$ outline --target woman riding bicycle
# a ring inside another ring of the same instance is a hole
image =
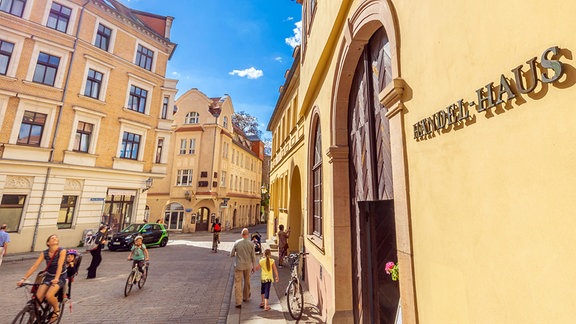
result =
[[[43,281],[38,288],[36,295],[37,300],[41,302],[46,298],[46,301],[53,307],[53,315],[50,321],[50,323],[57,321],[60,314],[59,303],[56,295],[60,288],[63,288],[66,282],[67,275],[65,267],[66,250],[59,247],[59,241],[57,235],[50,235],[46,242],[48,249],[44,250],[38,257],[34,264],[30,267],[21,280],[17,282],[17,286],[21,286],[26,279],[32,275],[44,260],[47,264],[45,276]]]
[[[134,238],[134,244],[128,257],[128,260],[132,259],[133,263],[132,268],[134,265],[138,265],[138,268],[141,273],[144,274],[144,266],[146,261],[149,261],[149,254],[146,246],[142,243],[143,237],[139,235]]]

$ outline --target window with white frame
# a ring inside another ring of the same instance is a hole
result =
[[[179,154],[186,154],[187,148],[187,139],[181,139],[180,144],[180,149]]]
[[[53,29],[66,33],[70,19],[72,11],[72,9],[55,2],[53,2],[51,7],[46,26]]]
[[[183,169],[177,171],[177,178],[176,185],[179,186],[190,186],[192,183],[193,170],[191,169]]]
[[[74,151],[88,153],[89,151],[92,134],[94,129],[94,125],[83,121],[79,121],[77,125],[74,144]]]
[[[37,62],[32,81],[37,83],[46,84],[44,85],[54,86],[57,73],[60,61],[60,57],[41,52],[40,52],[38,57]]]
[[[227,172],[225,171],[221,171],[220,186],[221,187],[226,187]]]
[[[84,92],[84,95],[96,99],[100,99],[100,91],[102,87],[103,79],[103,73],[97,71],[92,69],[89,69]]]
[[[148,95],[148,91],[133,85],[131,85],[130,89],[129,100],[127,108],[134,111],[145,114],[146,110],[146,104]]]
[[[112,35],[112,29],[111,29],[100,23],[97,30],[94,45],[99,48],[105,51],[108,51],[111,43]]]
[[[162,137],[158,138],[158,139],[156,151],[155,163],[157,164],[161,163],[162,156],[164,144],[164,140],[166,140]]]
[[[192,138],[193,139],[190,139],[189,143],[189,147],[188,154],[195,154],[195,147],[196,139]]]
[[[141,140],[141,135],[132,133],[125,131],[123,134],[121,147],[120,154],[120,158],[122,158],[134,160],[138,160],[140,150]]]
[[[152,69],[153,60],[154,56],[154,52],[151,50],[139,44],[137,47],[136,59],[135,64],[147,70],[151,71]]]
[[[199,122],[199,113],[197,112],[189,112],[185,117],[185,124],[198,124]]]
[[[0,39],[0,74],[2,75],[6,75],[8,71],[8,68],[10,61],[14,48],[14,43],[13,43]]]
[[[161,118],[163,119],[167,119],[168,111],[169,99],[171,99],[167,96],[164,96],[163,99],[162,107],[161,112]]]
[[[17,143],[18,144],[34,146],[40,146],[42,139],[47,118],[47,115],[42,113],[31,111],[25,111],[23,117],[20,127]]]

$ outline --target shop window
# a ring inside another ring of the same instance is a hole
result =
[[[24,206],[26,199],[26,195],[16,195],[4,194],[0,202],[0,218],[3,223],[7,224],[6,232],[15,232],[19,229],[22,218]]]
[[[72,227],[72,223],[75,212],[77,201],[78,196],[63,196],[61,202],[60,208],[58,216],[57,225],[58,229],[68,229]]]

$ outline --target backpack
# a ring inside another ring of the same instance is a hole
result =
[[[219,223],[215,223],[214,227],[214,231],[217,232],[221,231],[221,227]]]
[[[87,251],[90,251],[95,249],[99,246],[98,239],[98,233],[96,233],[96,234],[88,236],[87,235],[84,241],[84,246],[85,246]]]

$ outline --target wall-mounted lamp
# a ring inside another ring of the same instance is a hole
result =
[[[191,201],[191,195],[189,191],[185,191],[184,194],[186,200]]]
[[[145,182],[145,186],[146,186],[143,190],[142,188],[142,193],[145,192],[150,189],[153,183],[153,179],[152,178],[148,178]]]

